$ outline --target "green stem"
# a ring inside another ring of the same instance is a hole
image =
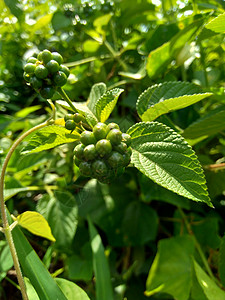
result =
[[[112,55],[114,59],[115,59],[120,63],[124,70],[125,71],[129,70],[128,69],[128,67],[125,62],[121,59],[117,53],[112,47],[109,42],[105,40],[104,43],[104,44],[109,51]]]
[[[67,94],[65,92],[60,86],[57,90],[58,92],[62,97],[68,104],[72,109],[74,112],[79,113],[79,112],[75,107],[72,102],[69,98]]]
[[[195,245],[196,248],[200,256],[205,268],[209,275],[212,280],[220,286],[221,286],[220,282],[215,277],[212,272],[207,260],[202,250],[200,245],[195,236],[193,233],[192,228],[191,230],[191,225],[188,223],[187,218],[182,209],[183,208],[178,207],[178,209],[184,221],[184,223],[187,229],[188,233],[192,235],[194,239]]]
[[[4,200],[4,180],[7,166],[10,159],[13,153],[17,147],[21,142],[25,138],[30,134],[37,130],[49,125],[49,121],[47,121],[43,123],[32,128],[26,132],[21,135],[14,143],[7,154],[5,160],[3,164],[2,169],[0,180],[0,202],[2,219],[3,227],[3,231],[7,240],[13,260],[15,269],[17,276],[19,285],[21,289],[22,296],[24,300],[28,300],[28,296],[27,295],[22,273],[20,267],[19,261],[13,239],[7,216],[6,208]]]

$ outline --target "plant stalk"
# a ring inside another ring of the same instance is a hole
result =
[[[65,92],[60,86],[57,90],[58,92],[62,97],[68,104],[72,109],[75,113],[79,113],[79,112],[75,107],[72,102],[69,98],[67,94]]]
[[[25,138],[30,134],[37,130],[49,125],[49,121],[47,121],[34,127],[29,130],[21,135],[14,143],[7,154],[4,162],[2,168],[0,180],[0,202],[1,212],[3,227],[3,231],[7,240],[13,260],[16,273],[22,296],[24,300],[29,300],[27,295],[24,281],[20,266],[19,261],[13,239],[7,216],[6,208],[4,200],[4,180],[7,166],[10,159],[14,151],[21,142]]]

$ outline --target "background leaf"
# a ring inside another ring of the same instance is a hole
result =
[[[158,122],[136,123],[126,132],[131,135],[132,141],[132,154],[131,161],[135,166],[138,169],[148,177],[157,183],[170,190],[195,201],[201,201],[205,202],[210,206],[212,206],[209,199],[204,175],[202,168],[190,146],[185,141],[181,136],[170,128]]]
[[[96,104],[97,102],[101,97],[106,92],[107,88],[105,84],[106,83],[98,83],[94,85],[93,86],[90,93],[88,103],[87,105],[90,110],[96,115]]]
[[[143,121],[151,121],[155,119],[161,115],[176,110],[184,108],[193,104],[213,94],[212,93],[196,94],[199,92],[199,88],[195,85],[187,82],[166,82],[161,84],[152,86],[143,92],[139,97],[137,103],[137,110],[139,115]]]
[[[225,13],[224,13],[213,19],[205,26],[206,28],[211,30],[215,32],[221,33],[225,32]]]
[[[51,125],[41,129],[33,135],[29,141],[27,146],[23,149],[23,154],[30,153],[34,153],[50,149],[62,144],[67,143],[71,143],[79,139],[80,135],[74,131],[73,133],[63,127],[55,125]]]
[[[224,287],[225,287],[225,236],[224,236],[221,241],[221,243],[219,253],[219,273],[220,279]]]
[[[56,282],[63,292],[67,299],[68,300],[90,300],[90,299],[86,293],[80,287],[74,283],[68,280],[66,280],[62,278],[56,278],[55,280]]]

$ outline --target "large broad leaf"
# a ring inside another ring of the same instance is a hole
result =
[[[148,296],[154,295],[155,293],[162,292],[172,295],[175,299],[180,300],[185,300],[189,299],[189,295],[191,287],[192,267],[192,261],[191,257],[194,253],[194,241],[192,237],[187,235],[188,236],[179,236],[168,239],[162,240],[159,242],[158,249],[156,256],[150,269],[146,284],[146,290],[145,294]]]
[[[199,93],[199,88],[193,84],[186,82],[166,82],[161,84],[152,86],[143,92],[139,97],[137,103],[137,110],[140,117],[144,121],[151,121],[155,119],[161,115],[176,110],[184,108],[193,104],[213,94],[211,93]]]
[[[91,221],[89,217],[88,219],[89,231],[90,235],[92,251],[93,253],[93,266],[95,274],[96,280],[96,300],[114,300],[112,286],[111,282],[109,266],[104,252],[104,248],[102,243],[101,238]]]
[[[55,242],[55,239],[53,235],[52,234],[51,229],[48,224],[48,223],[44,217],[39,213],[34,211],[27,211],[23,213],[16,217],[18,224],[29,231],[34,234],[48,239],[54,242]]]
[[[225,236],[224,236],[221,242],[219,254],[219,273],[220,279],[224,287],[225,287]]]
[[[180,195],[196,201],[201,201],[206,203],[210,206],[212,206],[208,194],[204,174],[200,164],[194,152],[185,140],[176,132],[163,124],[156,122],[142,122],[136,124],[129,129],[127,133],[131,135],[132,141],[132,154],[131,161],[141,172],[154,181],[164,187]]]
[[[116,88],[111,90],[110,90],[103,95],[96,103],[96,115],[98,119],[100,122],[104,122],[106,121],[113,110],[117,102],[119,96],[123,91],[123,89]]]
[[[12,233],[14,242],[22,269],[25,276],[28,277],[31,283],[35,289],[38,295],[41,300],[50,300],[54,299],[67,300],[67,299],[50,274],[47,270],[42,262],[36,253],[30,245],[18,226],[13,229]]]
[[[217,299],[221,300],[225,300],[225,292],[219,288],[216,284],[206,273],[198,264],[195,260],[193,261],[194,265],[194,269],[197,280],[207,300],[213,300]]]
[[[33,135],[29,141],[27,146],[23,149],[23,153],[32,153],[50,149],[62,144],[67,143],[71,143],[79,139],[80,135],[76,131],[72,132],[63,127],[55,125],[51,125],[41,129]]]
[[[81,113],[84,115],[85,115],[87,122],[91,127],[94,127],[98,120],[94,114],[88,107],[86,104],[86,102],[84,103],[79,103],[73,102],[74,107]],[[64,101],[60,100],[56,102],[65,108],[71,111],[73,111],[71,107],[70,107],[66,101]]]
[[[62,248],[64,249],[70,247],[76,231],[77,225],[77,221],[78,215],[77,217],[78,210],[76,201],[72,194],[68,192],[60,192],[56,191],[54,195],[50,197],[47,195],[43,196],[41,200],[39,200],[37,208],[40,213],[45,217],[49,224],[51,228],[53,234],[56,240],[55,247]]]
[[[67,300],[90,300],[90,298],[88,296],[79,286],[72,282],[68,280],[66,280],[62,278],[56,278],[55,280],[58,285],[61,289],[67,298]]]
[[[202,19],[195,22],[193,22],[188,26],[182,30],[177,34],[168,42],[164,44],[158,48],[150,52],[147,62],[147,66],[146,66],[149,77],[154,77],[158,75],[176,56],[179,52],[185,45],[187,42],[191,42],[196,36],[196,34],[199,29],[203,23],[205,21]]]
[[[225,106],[223,105],[211,111],[206,115],[199,119],[193,123],[188,127],[185,129],[182,135],[187,139],[197,139],[201,137],[203,138],[207,138],[209,136],[216,134],[221,131],[225,129],[225,121],[224,123],[225,115]]]
[[[87,105],[90,110],[96,115],[96,104],[97,102],[106,91],[107,89],[105,84],[103,83],[98,83],[94,85],[93,86],[90,93],[88,103]]]
[[[225,13],[224,13],[213,19],[205,26],[206,28],[211,30],[215,32],[221,33],[225,32]]]

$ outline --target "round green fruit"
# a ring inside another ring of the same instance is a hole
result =
[[[41,89],[40,93],[43,98],[47,99],[51,99],[53,96],[55,92],[54,88],[50,87],[45,87]]]
[[[38,65],[35,69],[35,70],[34,72],[37,78],[44,79],[48,76],[48,72],[47,68],[42,65]]]
[[[92,168],[93,174],[95,177],[99,177],[106,176],[108,172],[109,171],[107,166],[105,162],[101,160],[95,160],[92,164]]]
[[[85,146],[83,144],[79,144],[75,147],[74,151],[74,155],[78,158],[76,159],[83,160],[84,156],[84,150]]]
[[[122,134],[122,141],[126,143],[128,147],[131,145],[131,136],[129,134],[123,133]]]
[[[92,168],[90,163],[85,161],[82,161],[79,166],[80,172],[82,175],[87,176],[91,176],[92,174]]]
[[[72,120],[67,120],[65,123],[65,128],[69,130],[74,130],[76,127],[76,125],[74,121]]]
[[[103,123],[100,122],[96,124],[93,129],[93,132],[96,139],[97,140],[105,139],[108,131],[107,129],[107,125]]]
[[[113,122],[111,124],[110,122],[107,126],[108,130],[109,131],[113,129],[117,129],[120,130],[119,125]]]
[[[64,73],[60,71],[56,73],[53,78],[55,85],[60,87],[66,84],[67,82],[67,78],[65,74],[66,73]]]
[[[30,82],[30,75],[25,72],[24,71],[23,76],[26,82]]]
[[[123,164],[123,156],[119,153],[115,151],[111,151],[113,152],[111,153],[107,160],[110,166],[115,169],[116,168],[121,167]]]
[[[110,130],[106,138],[112,143],[110,144],[116,145],[120,144],[122,140],[122,132],[120,130],[116,129],[111,129],[113,130]]]
[[[29,74],[33,74],[36,68],[36,65],[32,63],[27,63],[24,67],[24,71]]]
[[[36,76],[32,76],[30,79],[30,83],[31,85],[34,89],[38,89],[42,87],[42,80],[38,79]]]
[[[85,117],[79,113],[75,113],[73,116],[73,119],[75,123],[78,123],[82,121],[85,122]]]
[[[112,149],[112,145],[111,145],[110,141],[109,141],[105,139],[103,139],[99,140],[96,144],[96,150],[98,154],[102,157],[111,153]]]
[[[44,63],[45,64],[49,62],[52,58],[52,53],[48,50],[46,49],[42,51],[42,60]]]
[[[27,63],[31,63],[36,64],[37,60],[38,62],[37,58],[34,57],[30,57],[27,61]]]
[[[64,116],[64,120],[65,122],[69,120],[73,120],[73,115],[72,114],[68,114]]]
[[[124,154],[127,150],[127,144],[123,142],[121,142],[121,143],[113,147],[114,150],[122,154]]]
[[[95,145],[93,144],[89,144],[91,145],[87,145],[84,149],[84,156],[85,160],[93,160],[95,159],[97,155]]]
[[[61,65],[63,61],[63,59],[61,55],[57,52],[52,52],[52,59],[58,62],[59,65]]]
[[[96,142],[96,140],[94,136],[93,132],[87,131],[83,131],[81,134],[80,139],[81,143],[85,144],[83,145],[95,144]]]
[[[42,61],[42,52],[40,52],[37,57],[38,60],[41,61]]]
[[[64,65],[60,65],[60,66],[59,70],[63,72],[63,74],[64,72],[67,77],[70,75],[70,71],[69,68]]]
[[[123,166],[125,167],[129,165],[131,159],[131,155],[127,152],[123,154]]]
[[[53,74],[59,71],[59,66],[58,62],[54,60],[50,60],[46,65],[46,67],[51,74]]]

